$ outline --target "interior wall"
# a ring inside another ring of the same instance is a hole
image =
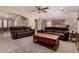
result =
[[[49,12],[45,13],[44,12],[39,14],[36,12],[31,11],[34,10],[32,8],[34,7],[30,6],[28,8],[28,5],[26,9],[26,7],[20,7],[22,6],[18,7],[7,7],[9,8],[20,11],[20,13],[23,13],[21,14],[27,17],[28,17],[29,21],[28,19],[28,26],[31,26],[34,30],[35,26],[35,21],[33,20],[38,19],[39,21],[38,26],[39,24],[38,29],[41,29],[40,23],[41,23],[39,19],[39,18],[44,19],[51,20],[52,19],[59,18],[63,18],[63,12],[59,11],[61,10],[55,10],[54,8],[55,8],[54,6],[53,11],[52,12],[52,7],[50,7],[47,11]],[[51,22],[49,20],[46,25],[49,26],[51,26]]]
[[[76,31],[76,25],[77,21],[76,23],[77,18],[76,13],[72,12],[73,13],[65,13],[59,10],[56,10],[52,7],[51,6],[47,13],[44,13],[38,14],[35,12],[31,11],[31,10],[28,6],[27,8],[25,7],[0,7],[0,12],[9,13],[13,13],[21,15],[27,17],[29,19],[28,22],[28,26],[31,26],[34,30],[35,26],[35,19],[39,19],[40,17],[41,20],[46,19],[49,21],[46,23],[46,26],[51,26],[52,25],[51,22],[52,19],[57,19],[55,18],[60,19],[65,19],[65,24],[69,25],[71,26],[70,30],[71,29],[75,31]],[[41,29],[42,24],[40,27],[40,23],[41,23],[39,20],[38,26],[39,24],[38,29]],[[20,25],[25,24],[21,21],[18,25]],[[17,23],[19,21],[18,19]],[[54,9],[53,11],[51,10]],[[25,23],[26,23],[26,22],[25,21]]]
[[[77,22],[77,31],[79,34],[79,11],[77,14],[77,19],[78,17]]]
[[[70,32],[75,31],[73,32],[77,32],[77,13],[67,13],[69,14],[65,14],[65,21],[66,19],[65,24],[70,25]]]

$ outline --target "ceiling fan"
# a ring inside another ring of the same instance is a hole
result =
[[[36,6],[35,5],[36,10],[31,10],[33,11],[37,11],[39,13],[43,12],[47,13],[47,11],[48,7]]]

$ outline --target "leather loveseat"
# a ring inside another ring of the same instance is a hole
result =
[[[10,27],[10,30],[11,36],[14,40],[15,39],[23,37],[30,36],[34,34],[36,32],[32,29],[31,28],[31,27],[19,26],[12,26],[14,27]]]
[[[67,41],[69,38],[69,27],[67,26],[57,26],[56,25],[49,27],[45,27],[45,30],[41,30],[37,32],[40,32],[50,34],[59,35],[59,39]]]

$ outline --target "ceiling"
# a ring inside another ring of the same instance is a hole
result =
[[[22,12],[23,13],[28,14],[32,17],[38,17],[38,16],[39,15],[39,17],[45,18],[48,17],[49,18],[53,17],[51,18],[58,18],[56,17],[60,18],[61,17],[62,19],[63,15],[73,13],[78,13],[79,11],[79,6],[48,6],[49,9],[47,11],[49,12],[45,13],[44,12],[39,14],[37,14],[39,13],[35,12],[31,11],[37,9],[33,6],[3,6],[10,9],[12,9],[17,10]],[[44,7],[46,6],[41,6]],[[64,10],[61,10],[62,9]]]
[[[79,6],[48,6],[50,11],[52,8],[52,11],[59,11],[62,7],[64,10],[64,12],[79,12]],[[18,9],[30,12],[32,12],[33,9],[34,11],[35,7],[33,6],[7,6],[7,7],[15,9]],[[44,7],[44,6],[43,5],[43,7]]]

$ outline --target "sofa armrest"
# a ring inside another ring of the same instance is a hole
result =
[[[10,31],[11,35],[12,38],[15,39],[17,38],[17,33],[13,31]]]
[[[66,39],[67,38],[68,40],[69,36],[69,31],[64,31],[64,35]]]
[[[64,34],[69,34],[69,31],[64,31]]]
[[[32,31],[36,31],[34,29],[30,29]]]
[[[30,29],[31,32],[32,30],[34,35],[35,34],[35,30],[34,29]]]
[[[42,30],[37,30],[38,33],[44,33],[46,31]]]

